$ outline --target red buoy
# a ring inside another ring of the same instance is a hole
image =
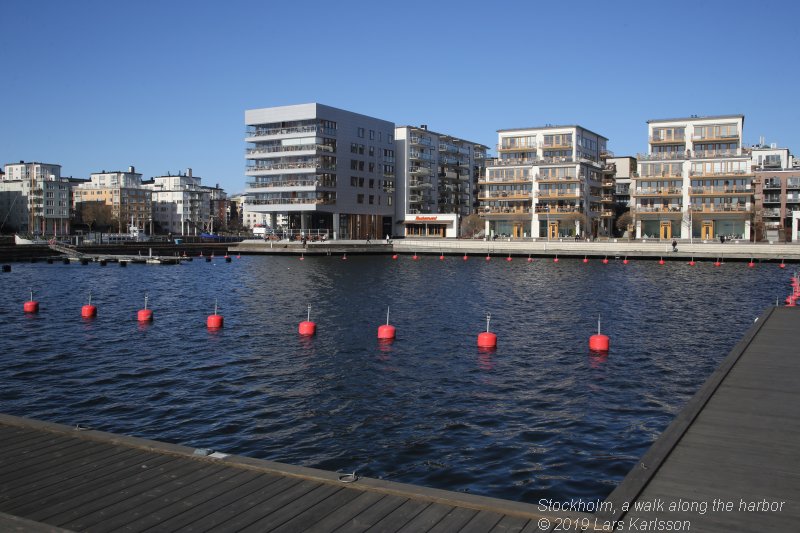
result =
[[[609,337],[600,333],[600,316],[598,316],[598,330],[597,334],[593,335],[589,339],[589,349],[594,352],[598,352],[605,353],[609,351],[610,343]]]
[[[397,260],[398,258],[398,254],[393,254],[392,257],[393,260]]]
[[[553,260],[554,263],[558,263],[559,259],[558,260],[558,256],[555,256]]]
[[[608,264],[609,262],[609,261],[606,256],[602,261],[603,264]]]
[[[241,255],[239,254],[237,254],[236,258],[239,259],[241,259]]]
[[[585,256],[583,260],[583,263],[588,263],[589,261],[587,257]]]
[[[748,264],[749,269],[750,268],[754,268],[755,266],[755,264],[752,258]]]
[[[417,261],[419,259],[416,253],[416,251],[412,257],[412,260]]]
[[[630,262],[629,261],[626,256],[623,261],[623,264],[626,265]]]
[[[207,329],[219,329],[223,327],[224,320],[223,316],[217,314],[218,309],[218,305],[216,299],[215,301],[214,314],[207,317]]]
[[[316,329],[316,324],[310,320],[310,312],[311,306],[308,306],[307,320],[300,323],[298,327],[298,333],[302,336],[311,336],[315,335]]]
[[[444,261],[445,257],[442,253],[439,257],[440,261]]]
[[[528,264],[529,263],[533,262],[533,260],[531,256],[529,255],[527,259]]]
[[[468,255],[465,253],[464,257],[463,255],[463,260],[466,261],[468,260]]]
[[[507,262],[511,262],[512,260],[512,258],[510,254],[509,255],[506,259]]]
[[[715,267],[719,267],[721,266],[721,262],[718,260],[716,261],[715,261],[714,265]]]
[[[496,348],[497,344],[497,335],[489,331],[489,327],[491,316],[489,313],[486,318],[487,322],[486,331],[479,334],[477,340],[477,347],[487,349],[492,349]]]
[[[489,261],[491,260],[491,259],[489,254],[487,253],[486,259],[484,260]]]
[[[25,302],[23,306],[24,313],[38,313],[39,309],[39,303],[33,300],[33,293],[31,288],[30,293],[30,300]]]
[[[786,266],[783,259],[782,258],[780,265],[779,263],[779,267],[782,269],[785,269],[786,267]]]
[[[89,294],[88,304],[83,306],[82,305],[81,314],[82,318],[92,318],[96,317],[97,311],[97,307],[91,304],[91,291]]]
[[[688,262],[689,267],[690,266],[695,266],[696,263],[695,262],[693,258]]]
[[[144,308],[137,312],[137,318],[138,322],[151,322],[153,319],[153,314],[152,310],[148,309],[147,306],[148,300],[148,296],[145,294]]]
[[[344,252],[342,259],[343,260],[347,260],[346,252],[345,254]]]
[[[662,259],[664,258],[660,258],[659,263],[660,265],[664,265],[665,263],[666,262]]]
[[[385,341],[394,340],[396,333],[396,328],[389,324],[389,308],[387,305],[387,315],[386,324],[379,326],[377,334],[377,339]]]
[[[301,253],[301,257],[299,259],[300,261],[304,261],[304,255],[305,254]]]

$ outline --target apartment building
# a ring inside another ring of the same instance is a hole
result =
[[[630,206],[631,200],[631,192],[632,176],[637,170],[637,162],[636,158],[628,156],[622,156],[616,157],[609,153],[606,163],[614,178],[614,193],[617,206],[623,210],[627,210]]]
[[[800,161],[794,160],[788,148],[779,148],[775,145],[767,146],[761,143],[751,148],[752,166],[755,175],[754,188],[755,208],[754,212],[755,240],[760,241],[765,240],[774,242],[783,241],[796,241],[796,235],[792,234],[792,224],[793,212],[800,212]]]
[[[115,230],[120,233],[127,232],[131,225],[141,229],[147,228],[152,232],[151,224],[152,220],[151,190],[143,187],[140,173],[135,172],[135,168],[131,166],[127,171],[103,171],[90,174],[90,180],[73,188],[73,204],[76,215],[83,223],[91,225],[92,221],[87,219],[90,212],[87,208],[91,203],[98,203],[109,207],[111,216],[116,225]]]
[[[670,240],[674,238],[712,240],[722,238],[750,240],[753,209],[753,175],[749,150],[742,145],[744,115],[724,115],[652,120],[648,121],[648,153],[638,155],[638,172],[634,177],[633,208],[637,238],[650,238]]]
[[[498,158],[487,161],[485,177],[479,182],[480,215],[485,218],[485,231],[488,237],[498,236],[516,238],[532,237],[549,239],[599,236],[608,233],[610,222],[602,223],[603,185],[606,166],[600,155],[606,155],[608,139],[578,125],[548,126],[498,130]]]
[[[192,175],[192,169],[188,168],[185,173],[179,173],[175,175],[158,176],[142,183],[143,187],[151,191],[152,218],[160,227],[162,232],[184,235],[197,235],[211,227],[210,192],[201,186],[201,178]]]
[[[3,222],[3,227],[13,227],[17,232],[55,236],[68,235],[70,231],[71,188],[69,178],[61,178],[61,165],[22,161],[18,163],[6,164],[3,178],[0,182],[0,194],[3,198],[0,203],[3,207],[0,218]]]
[[[392,233],[394,211],[395,159],[395,123],[316,103],[245,110],[246,138],[247,212],[264,215],[269,227],[294,237],[304,234],[313,238],[324,235],[330,238],[376,238]],[[279,228],[279,215],[285,216],[285,225]]]
[[[418,126],[400,126],[395,129],[396,179],[395,206],[395,225],[393,234],[420,237],[443,237],[454,238],[460,236],[460,223],[463,218],[475,212],[477,207],[478,181],[484,176],[485,160],[488,147],[450,135],[428,130],[426,125]]]

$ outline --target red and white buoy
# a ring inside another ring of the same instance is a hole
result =
[[[387,306],[386,324],[379,326],[377,334],[377,339],[384,341],[390,341],[395,339],[396,333],[396,328],[389,324],[389,307]]]
[[[477,347],[487,349],[492,349],[496,348],[497,344],[497,335],[489,331],[489,327],[490,323],[491,315],[487,313],[486,320],[486,331],[479,334],[477,340]]]
[[[393,260],[397,260],[398,258],[398,254],[393,254],[392,257]]]
[[[696,263],[695,262],[693,256],[690,261],[688,263],[689,266],[695,266]]]
[[[665,260],[664,262],[663,258],[662,256],[659,260],[659,265],[663,265],[662,266],[665,264]]]
[[[445,257],[442,252],[439,257],[440,262],[445,260]]]
[[[139,310],[137,313],[137,318],[138,322],[151,322],[153,319],[153,314],[152,310],[147,308],[148,300],[148,296],[145,292],[144,303],[144,308]]]
[[[786,267],[784,260],[785,259],[781,259],[781,263],[779,264],[779,268],[783,269],[787,268]]]
[[[23,306],[24,313],[39,313],[39,305],[38,301],[33,301],[33,292],[31,287],[30,292],[30,300],[25,302]]]
[[[236,258],[239,259],[241,259],[241,255],[239,254],[237,254]]]
[[[609,262],[608,258],[606,257],[604,257],[604,259],[602,261],[603,264],[608,264]]]
[[[91,304],[91,291],[88,298],[88,304],[83,306],[81,310],[81,318],[92,318],[96,317],[97,311],[97,307]]]
[[[310,304],[307,308],[307,320],[300,323],[298,329],[298,333],[302,336],[311,336],[315,335],[316,329],[316,324],[310,320],[310,311],[311,307]]]
[[[346,252],[345,254],[344,252],[342,259],[343,260],[347,260]]]
[[[416,252],[415,251],[413,257],[412,255],[412,260],[417,261],[419,258]]]
[[[553,260],[554,263],[558,263],[559,261],[559,259],[557,255],[556,255]]]
[[[585,264],[589,262],[588,258],[586,255],[583,260],[584,265]]]
[[[529,263],[533,262],[533,259],[529,253],[528,259],[527,257],[527,262]]]
[[[464,260],[462,261],[466,261],[468,260],[468,256],[465,252],[465,254],[462,259]]]
[[[214,314],[207,316],[207,328],[214,330],[219,329],[223,327],[224,320],[223,316],[218,314],[218,304],[215,298]]]
[[[299,259],[300,261],[304,261],[304,252],[301,252],[301,257]]]
[[[715,267],[720,267],[722,263],[721,262],[719,259],[717,259],[714,264]]]
[[[488,252],[487,255],[485,259],[486,261],[490,261],[491,259],[490,255]]]
[[[506,259],[507,262],[511,262],[512,260],[511,254],[510,253]]]
[[[626,265],[629,263],[629,259],[628,261],[627,256],[625,256],[625,258],[623,260],[623,264]]]
[[[748,264],[749,269],[750,268],[754,268],[755,266],[755,264],[752,258]]]
[[[598,327],[597,334],[593,335],[589,338],[589,349],[594,352],[605,353],[609,352],[610,342],[609,337],[600,333],[600,315],[598,315]]]

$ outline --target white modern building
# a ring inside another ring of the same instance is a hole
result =
[[[395,161],[394,123],[317,103],[245,110],[246,138],[247,212],[264,215],[270,228],[297,238],[301,233],[311,237],[326,235],[330,238],[376,238],[392,232],[392,218],[394,213]],[[279,226],[279,214],[287,217],[284,227]]]
[[[0,194],[3,198],[0,202],[0,221],[5,226],[13,227],[17,232],[58,236],[70,234],[70,211],[71,207],[69,178],[61,178],[61,165],[21,161],[17,163],[5,165],[5,173],[0,184]]]
[[[608,139],[578,125],[548,126],[498,130],[498,157],[486,163],[486,176],[480,182],[480,214],[485,218],[485,232],[490,237],[498,236],[514,238],[548,238],[593,237],[601,234],[603,179],[606,164],[600,157],[606,155]]]
[[[635,185],[632,191],[636,237],[669,240],[674,238],[712,240],[720,238],[750,240],[753,211],[753,176],[750,151],[742,145],[744,114],[648,120],[649,152],[638,156],[638,174],[634,176]]]
[[[197,235],[209,228],[211,223],[210,198],[210,192],[201,186],[201,178],[192,175],[192,169],[188,168],[185,173],[180,173],[176,175],[157,176],[148,181],[143,182],[143,186],[152,192],[152,212],[154,221],[158,223],[162,231],[183,235]]]
[[[476,211],[478,180],[483,177],[487,150],[486,146],[449,135],[430,131],[425,124],[419,127],[403,126],[395,128],[396,161],[395,224],[393,234],[420,237],[458,237],[460,233],[460,220]]]

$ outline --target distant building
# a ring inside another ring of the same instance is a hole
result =
[[[88,206],[93,203],[99,203],[110,207],[111,216],[117,226],[113,229],[121,233],[128,232],[130,226],[151,231],[152,214],[151,191],[142,186],[141,174],[135,172],[135,168],[131,166],[127,171],[103,171],[91,174],[89,182],[82,183],[73,188],[73,203],[76,215],[83,223],[92,226],[94,221],[87,219],[91,215]]]
[[[637,162],[636,158],[628,156],[615,157],[611,156],[607,160],[608,165],[613,165],[615,182],[615,191],[616,201],[619,206],[627,210],[630,206],[631,199],[630,192],[633,174],[637,171]]]
[[[143,182],[143,186],[152,192],[152,207],[153,219],[160,227],[162,232],[184,235],[198,235],[210,227],[210,201],[211,193],[201,186],[201,178],[192,175],[192,169],[188,168],[185,174],[158,176]]]
[[[485,178],[480,181],[480,214],[485,218],[485,232],[490,237],[498,236],[516,238],[532,237],[549,239],[598,236],[606,232],[610,222],[601,222],[604,170],[606,166],[600,154],[606,154],[608,139],[578,125],[549,126],[498,130],[498,158],[487,161]]]
[[[70,188],[69,179],[61,177],[61,165],[21,161],[17,163],[5,165],[5,171],[0,186],[0,222],[4,226],[13,227],[17,232],[59,236],[70,234]]]
[[[794,212],[800,212],[800,161],[795,160],[787,148],[779,148],[775,145],[767,146],[760,144],[752,147],[752,166],[755,175],[754,184],[755,211],[754,209],[755,240],[782,241],[797,241],[797,236],[792,234],[792,218]]]
[[[316,103],[305,104],[249,110],[245,111],[246,137],[247,212],[264,215],[269,226],[296,236],[302,232],[312,236],[326,234],[334,238],[355,238],[376,237],[392,232],[395,168],[394,123]],[[286,227],[278,228],[279,215],[286,215]]]
[[[704,240],[715,240],[721,237],[750,240],[753,212],[753,176],[750,151],[742,146],[744,114],[652,120],[648,121],[649,152],[638,156],[638,174],[633,177],[636,184],[632,194],[637,238],[651,238],[664,240],[697,238]]]
[[[460,233],[460,221],[477,210],[477,194],[478,180],[483,177],[487,147],[478,143],[461,139],[450,135],[429,131],[427,127],[402,126],[395,128],[396,179],[395,184],[395,226],[392,234],[427,237],[458,237]]]
[[[226,192],[217,184],[214,186],[202,186],[203,189],[209,192],[209,218],[208,231],[216,231],[228,226],[229,202]]]

